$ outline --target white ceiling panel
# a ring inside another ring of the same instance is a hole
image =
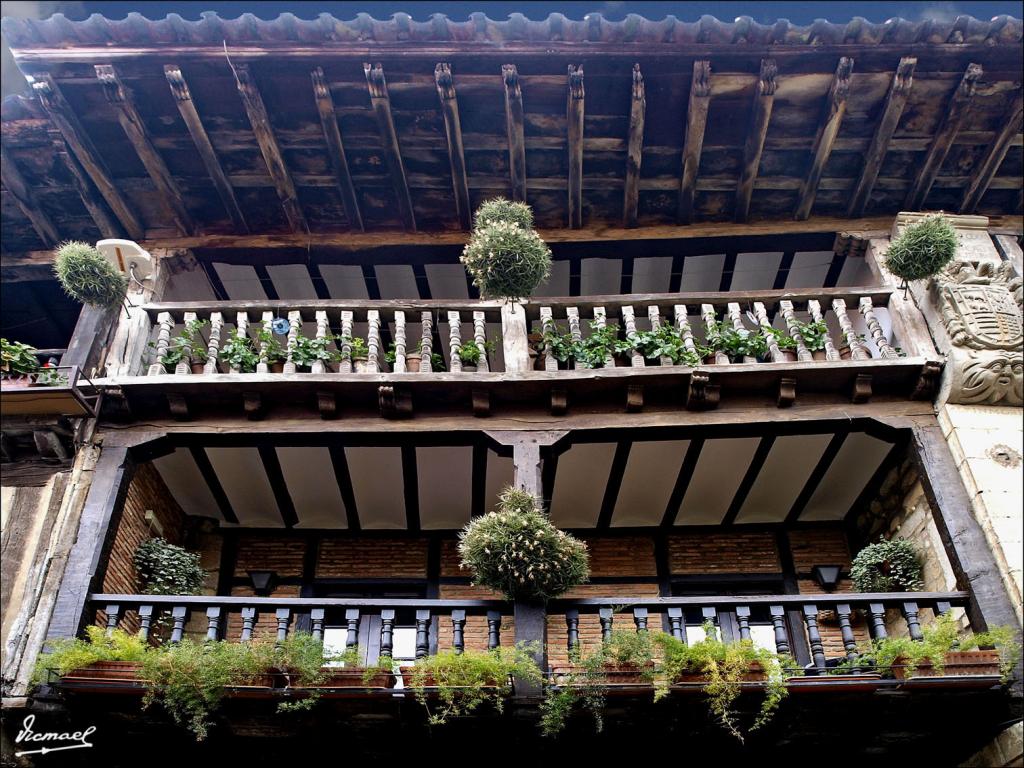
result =
[[[559,456],[550,513],[553,522],[560,527],[591,527],[596,524],[606,487],[610,468],[616,447],[615,443],[581,444],[573,445],[568,451]]]
[[[665,293],[669,291],[673,258],[669,257],[643,257],[634,259],[633,266],[632,293]]]
[[[218,505],[201,473],[188,449],[178,448],[171,454],[155,459],[153,463],[171,494],[187,515],[204,516],[222,519]]]
[[[487,467],[485,487],[485,512],[493,511],[497,506],[499,495],[505,487],[514,484],[514,469],[512,457],[501,457],[494,451],[488,448],[487,461]]]
[[[713,525],[721,522],[749,465],[760,440],[759,438],[708,439],[704,444],[675,521],[676,525]]]
[[[656,441],[634,442],[631,449],[611,522],[612,527],[635,526],[658,526],[663,517],[681,465],[690,441],[678,441]]]
[[[465,525],[471,517],[472,497],[472,446],[445,447],[416,448],[420,526],[425,530],[438,529],[457,529]]]
[[[164,291],[162,300],[167,302],[216,300],[213,289],[206,275],[201,268],[197,268],[169,275]]]
[[[385,300],[394,299],[419,299],[419,293],[412,267],[408,265],[378,265],[374,267],[381,299]]]
[[[253,267],[248,265],[236,265],[220,263],[214,263],[213,266],[224,287],[230,300],[265,300],[267,296]]]
[[[405,507],[401,449],[397,447],[351,447],[345,449],[346,457],[361,525],[365,529],[403,529],[407,527]]]
[[[725,254],[709,254],[711,255],[688,256],[684,259],[684,263],[680,287],[681,292],[697,292],[718,291],[721,283]]]
[[[893,445],[863,433],[850,433],[800,517],[800,521],[831,521],[843,519],[858,496],[880,465]]]
[[[241,525],[256,527],[283,527],[283,522],[271,487],[266,475],[258,449],[254,447],[225,448],[221,447],[208,447],[206,452],[221,484]]]
[[[369,299],[362,268],[355,265],[335,265],[321,264],[320,272],[328,289],[330,296],[335,299]]]
[[[774,523],[784,521],[793,504],[831,439],[831,434],[784,436],[776,438],[763,466],[736,518],[735,523]]]
[[[273,281],[274,287],[280,299],[289,300],[317,299],[317,295],[306,266],[302,264],[268,265],[267,271]]]
[[[569,260],[557,260],[552,262],[552,267],[550,275],[547,281],[539,286],[533,291],[532,296],[537,297],[544,297],[569,296],[569,286],[570,264]]]
[[[786,289],[817,288],[823,285],[834,255],[832,251],[807,251],[795,253],[785,286]]]
[[[736,264],[731,285],[731,289],[735,291],[769,289],[773,286],[783,254],[779,252],[762,252],[758,253],[737,253]]]
[[[596,258],[581,259],[581,274],[580,285],[581,295],[587,296],[613,294],[618,294],[621,287],[622,259]]]
[[[329,449],[325,447],[277,447],[276,451],[298,519],[297,527],[311,529],[347,528],[346,510],[336,480]]]
[[[465,267],[461,264],[427,264],[425,270],[431,293],[432,299],[469,299],[469,294]]]
[[[837,285],[840,286],[855,286],[872,285],[875,281],[864,257],[846,257]]]

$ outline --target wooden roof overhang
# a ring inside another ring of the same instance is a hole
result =
[[[148,20],[133,13],[121,22],[96,16],[75,23],[58,14],[45,21],[4,19],[3,30],[20,68],[32,79],[32,95],[3,102],[3,238],[5,252],[42,250],[60,239],[126,236],[155,245],[198,247],[209,241],[229,248],[235,236],[258,248],[261,238],[313,245],[323,239],[429,244],[432,237],[461,237],[475,205],[496,194],[526,200],[534,207],[539,227],[572,239],[730,223],[878,219],[909,208],[1012,215],[1021,211],[1022,22],[1018,19],[869,22],[759,25],[750,20],[651,21],[635,16],[613,23],[594,13],[577,22],[556,14],[535,23],[518,14],[501,23],[476,14],[463,23],[436,16],[423,23],[399,13],[389,20],[280,17],[267,22],[256,17]]]

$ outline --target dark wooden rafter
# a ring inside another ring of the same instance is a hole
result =
[[[711,94],[711,71],[710,62],[706,60],[694,61],[691,87],[689,97],[686,127],[682,157],[682,169],[678,207],[678,223],[689,224],[692,219],[694,198]]]
[[[578,229],[582,227],[583,148],[584,118],[584,75],[582,66],[569,64],[568,70],[567,109],[568,183],[568,224],[571,229]]]
[[[472,215],[470,204],[468,182],[458,105],[450,64],[446,63],[438,63],[435,68],[435,80],[445,126],[453,189],[457,213],[461,227],[468,231],[472,225]]]
[[[418,487],[418,476],[416,447],[404,444],[401,448],[401,459],[404,497],[407,527],[408,531],[417,531],[421,530]]]
[[[762,59],[758,80],[756,84],[750,124],[746,138],[742,170],[737,188],[735,208],[735,222],[745,222],[748,216],[751,197],[758,172],[770,120],[776,88],[777,65],[774,59]]]
[[[849,431],[838,431],[829,442],[790,509],[785,520],[787,524],[797,522],[821,482],[832,466],[835,459],[849,435]]]
[[[1024,97],[1019,89],[1011,100],[1000,124],[1000,130],[984,156],[973,171],[968,185],[964,192],[959,209],[959,213],[972,213],[980,202],[1008,151],[1012,140],[1021,131],[1024,112]]]
[[[359,531],[361,527],[353,486],[344,447],[340,445],[329,445],[329,451],[337,485],[345,508],[348,531]]]
[[[823,171],[833,149],[845,112],[854,62],[852,58],[842,57],[839,61],[826,100],[825,115],[818,128],[813,147],[811,164],[801,186],[794,218],[798,220],[806,220],[810,215]]]
[[[142,224],[121,193],[95,146],[62,94],[55,81],[48,73],[29,77],[30,84],[44,108],[84,171],[111,209],[125,232],[131,239],[142,240],[145,234]]]
[[[596,524],[597,529],[609,529],[627,466],[632,443],[628,441],[618,441],[610,468],[604,496]]]
[[[624,194],[623,227],[637,227],[639,187],[644,134],[644,126],[646,110],[645,89],[639,63],[633,66],[632,89]]]
[[[4,185],[14,198],[19,209],[29,220],[40,239],[46,247],[55,247],[61,239],[59,232],[47,213],[41,208],[39,202],[28,183],[22,175],[8,149],[4,146],[0,151],[0,171]]]
[[[524,113],[522,95],[516,65],[502,65],[502,74],[504,86],[507,138],[509,153],[509,160],[512,200],[526,202],[526,160],[524,130]]]
[[[113,65],[95,65],[94,69],[108,102],[114,107],[120,124],[146,170],[166,211],[182,234],[189,235],[195,233],[196,225],[186,206],[181,192],[164,160],[154,146],[144,122],[135,105],[132,95],[124,85]]]
[[[271,445],[262,445],[257,448],[266,475],[271,487],[282,521],[286,528],[292,528],[299,522],[292,498],[291,498],[276,449]]]
[[[361,231],[365,229],[348,165],[329,84],[321,67],[317,67],[310,72],[314,97],[330,160],[346,215],[352,227]]]
[[[179,66],[170,64],[164,66],[164,73],[179,112],[214,186],[237,233],[248,234],[250,230],[236,198],[234,190],[225,173],[218,157],[199,115],[190,90]]]
[[[904,203],[904,210],[917,211],[922,207],[961,127],[967,114],[974,95],[977,82],[983,74],[981,65],[970,63],[967,68],[946,109],[938,130],[928,149],[925,159],[920,169],[914,177]]]
[[[239,520],[221,483],[205,449],[201,447],[191,446],[190,452],[195,463],[208,487],[210,492],[213,497],[224,520],[229,523],[238,524]]]
[[[72,183],[82,202],[103,238],[120,238],[123,234],[123,230],[103,201],[102,197],[98,195],[94,186],[88,177],[84,169],[71,151],[63,137],[54,130],[50,135],[56,156],[67,170]]]
[[[661,528],[667,528],[673,526],[700,457],[704,444],[704,438],[698,437],[691,440],[680,466],[675,483],[661,521]]]
[[[398,139],[393,120],[384,71],[380,64],[372,65],[365,62],[364,70],[372,106],[381,135],[385,161],[397,199],[400,216],[406,231],[416,232],[416,224]]]
[[[236,84],[254,134],[290,226],[293,232],[308,234],[309,229],[298,198],[294,183],[285,163],[261,95],[248,65],[243,63],[234,66]]]
[[[899,63],[886,97],[881,115],[868,151],[865,155],[861,173],[850,199],[847,213],[848,217],[860,217],[866,208],[890,143],[895,132],[912,88],[914,71],[917,61],[915,57],[902,57]]]
[[[762,437],[758,446],[730,504],[721,522],[722,525],[732,525],[735,521],[747,498],[758,478],[770,453],[775,441],[775,436],[770,435]]]
[[[486,513],[486,480],[488,456],[488,447],[482,443],[476,443],[472,449],[471,517],[480,517]]]

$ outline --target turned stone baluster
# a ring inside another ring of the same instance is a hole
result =
[[[674,305],[673,312],[676,325],[682,339],[685,347],[692,352],[697,353],[696,345],[688,319],[688,311],[685,305]]]
[[[830,333],[826,331],[823,338],[826,357],[827,361],[837,361],[842,358],[835,346]],[[821,310],[819,300],[808,300],[808,309],[811,316],[812,322],[819,323],[817,322],[825,323],[824,318]]]
[[[500,635],[502,614],[497,611],[487,611],[488,640],[488,650],[499,648],[501,640]]]
[[[428,310],[421,313],[421,346],[420,373],[431,373],[433,369],[432,366],[432,315]]]
[[[314,639],[321,642],[323,639],[323,630],[326,610],[323,608],[312,608],[310,612],[311,628],[311,633]]]
[[[367,310],[367,317],[368,330],[367,335],[367,370],[371,373],[377,373],[381,371],[380,361],[382,356],[381,351],[382,344],[381,339],[381,324],[379,310]]]
[[[181,346],[181,359],[177,364],[174,373],[177,375],[186,375],[191,374],[192,339],[187,333],[183,333],[184,340]],[[183,319],[187,330],[189,323],[193,323],[198,320],[196,312],[184,312]]]
[[[450,363],[449,368],[451,372],[456,373],[462,372],[462,362],[459,356],[459,349],[462,343],[461,334],[461,317],[458,311],[448,311],[449,335]]]
[[[869,612],[871,619],[871,633],[873,638],[878,639],[883,639],[887,637],[887,632],[885,624],[885,616],[886,610],[884,604],[880,603],[869,603]]]
[[[594,307],[593,312],[594,329],[599,331],[607,326],[607,319],[606,312],[604,307]],[[609,352],[604,359],[604,367],[611,368],[615,366],[614,356]]]
[[[207,360],[204,366],[204,374],[213,374],[217,373],[217,365],[221,338],[224,322],[222,312],[212,312],[210,318],[210,335],[207,350]]]
[[[248,333],[248,326],[249,322],[247,312],[238,312],[236,316],[236,326],[235,335],[239,338],[245,338]],[[236,374],[240,373],[240,368],[236,366],[230,366],[229,373]]]
[[[473,311],[474,340],[476,345],[480,352],[480,357],[477,364],[479,372],[489,372],[489,366],[487,351],[486,324],[486,317],[484,311]]]
[[[359,627],[360,613],[358,609],[346,609],[345,612],[346,630],[347,628],[345,648],[356,647],[358,644],[358,631]]]
[[[851,660],[857,658],[857,650],[855,638],[851,623],[851,605],[840,602],[836,607],[841,632],[842,640],[847,657]]]
[[[577,307],[566,307],[566,315],[569,327],[571,337],[574,343],[578,343],[582,341],[582,333],[580,325],[579,311]],[[580,369],[590,368],[590,365],[581,361],[574,361],[574,367]]]
[[[633,609],[633,617],[637,632],[646,632],[648,629],[648,619],[649,617],[647,608],[638,607]]]
[[[782,655],[789,655],[791,651],[785,624],[785,610],[783,605],[770,605],[769,610],[773,626],[775,643],[777,652]]]
[[[252,639],[254,627],[256,619],[256,607],[242,607],[241,612],[242,626],[240,638],[241,642],[248,642]]]
[[[631,342],[632,349],[631,358],[631,367],[645,367],[645,360],[642,354],[636,349],[635,342],[637,331],[634,310],[633,306],[623,306],[621,309],[622,318],[625,329],[626,338]]]
[[[837,298],[832,300],[832,309],[836,316],[847,345],[851,352],[851,360],[866,360],[871,358],[870,352],[858,337],[848,316],[845,299]]]
[[[160,312],[157,319],[159,328],[155,349],[155,362],[149,366],[148,375],[158,375],[168,373],[165,366],[159,361],[167,352],[169,347],[171,332],[173,325],[173,320],[170,312]]]
[[[206,612],[208,624],[206,638],[209,641],[216,641],[219,636],[222,609],[218,606],[212,606],[207,608]]]
[[[552,308],[542,306],[539,311],[540,315],[542,329],[542,333],[556,333],[557,329],[553,317]],[[558,362],[551,350],[546,344],[543,351],[544,357],[544,367],[545,371],[558,371]]]
[[[727,304],[727,311],[734,329],[742,335],[750,332],[745,327],[742,320],[742,316],[739,304],[735,302],[731,302]],[[758,359],[754,356],[745,355],[743,358],[743,363],[756,363]]]
[[[796,343],[797,347],[797,359],[802,362],[813,360],[813,354],[807,347],[804,339],[798,329],[797,322],[792,301],[786,300],[780,300],[779,306],[786,323],[789,333]]]
[[[859,304],[859,311],[863,316],[868,327],[870,333],[882,357],[887,359],[892,358],[897,358],[898,354],[886,338],[880,323],[875,314],[872,302],[870,297],[861,297]]]
[[[464,628],[466,621],[466,611],[461,609],[451,611],[451,619],[453,630],[453,647],[456,654],[462,654],[464,651]]]
[[[661,327],[660,309],[657,305],[648,306],[648,317],[652,331],[658,331]],[[672,365],[673,363],[672,359],[667,356],[659,356],[659,364],[665,366]]]
[[[755,316],[760,326],[768,348],[770,356],[772,362],[785,362],[784,354],[778,345],[776,336],[772,325],[768,318],[765,306],[763,302],[754,302],[753,305]]]
[[[339,363],[339,373],[353,373],[353,366],[351,357],[352,351],[351,340],[353,336],[353,312],[349,310],[342,310],[340,314],[341,320],[341,351],[342,357]]]
[[[579,646],[579,610],[567,610],[565,617],[567,628],[567,647],[570,652]]]
[[[709,304],[701,304],[701,314],[706,330],[706,336],[710,347],[710,341],[716,334],[717,322],[714,307]],[[726,353],[720,350],[715,350],[715,363],[721,365],[730,363],[730,359]]]
[[[711,623],[712,631],[712,638],[717,637],[718,629],[717,624],[718,618],[716,608],[705,606],[701,607],[702,619],[702,624]]]
[[[300,311],[291,311],[288,313],[289,329],[287,340],[287,355],[283,370],[287,374],[292,374],[296,373],[297,366],[295,359],[302,320]]]
[[[920,624],[918,603],[914,602],[904,602],[902,605],[902,612],[907,622],[909,634],[912,640],[919,641],[923,640],[923,635]]]
[[[816,604],[804,604],[803,610],[809,644],[815,669],[824,670],[826,667],[826,659],[822,640],[817,623],[818,610]]]
[[[751,612],[750,606],[738,606],[734,609],[741,640],[751,640],[751,633],[749,624]]]
[[[380,615],[381,620],[380,641],[380,656],[392,657],[393,645],[393,629],[395,617],[395,609],[382,609]]]
[[[277,644],[283,643],[287,638],[291,612],[289,608],[281,608],[276,610],[275,614],[277,626],[276,639]]]
[[[676,606],[667,608],[667,613],[669,620],[671,635],[685,644],[686,642],[686,632],[683,609],[684,608]]]
[[[105,609],[107,615],[105,631],[105,636],[111,637],[119,621],[121,612],[121,606],[117,604],[108,604]]]
[[[184,626],[188,611],[187,606],[174,606],[171,611],[172,619],[172,629],[169,641],[173,644],[179,643],[183,639]]]
[[[599,619],[601,627],[602,638],[602,642],[607,642],[611,640],[613,623],[613,608],[599,608]]]
[[[326,338],[329,334],[329,324],[327,312],[323,310],[317,310],[315,313],[316,326],[317,326],[315,338],[319,340]],[[320,374],[325,373],[326,369],[324,361],[318,359],[312,363],[311,372],[315,374]]]
[[[415,614],[416,630],[415,653],[415,659],[425,658],[429,653],[429,627],[431,619],[430,611],[425,609],[418,609]]]
[[[138,635],[143,641],[148,641],[149,636],[152,628],[152,623],[155,616],[153,605],[140,605],[137,612],[140,624]]]
[[[403,373],[407,372],[406,354],[406,323],[405,312],[401,310],[396,310],[394,314],[395,318],[395,361],[393,367],[393,372],[398,373]]]
[[[269,345],[267,341],[261,341],[259,347],[259,361],[256,368],[257,372],[264,374],[269,373]],[[269,311],[262,312],[262,322],[263,330],[267,338],[272,338],[273,334],[273,327],[274,313]]]

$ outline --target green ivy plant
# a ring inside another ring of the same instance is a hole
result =
[[[5,374],[14,375],[27,375],[35,373],[39,370],[40,366],[36,353],[36,349],[30,345],[18,342],[10,342],[4,338],[0,340],[0,371]]]
[[[458,347],[457,354],[461,362],[465,365],[477,366],[479,363],[481,356],[480,348],[474,340],[467,340]],[[494,342],[490,341],[485,341],[483,346],[486,353],[492,353],[495,347]]]
[[[957,237],[956,232],[950,221],[941,215],[927,216],[920,222],[907,226],[901,234],[892,241],[885,257],[885,264],[887,269],[906,283],[931,277],[939,273],[955,256],[957,247]]]
[[[164,539],[158,537],[146,540],[139,544],[133,555],[133,563],[145,594],[172,595],[196,595],[201,593],[206,573],[199,565],[200,555],[168,542]]]
[[[915,546],[909,541],[900,537],[888,540],[882,540],[864,547],[853,560],[850,573],[855,589],[860,592],[887,592],[916,591],[922,588],[922,566],[919,554]]]
[[[696,344],[692,350],[685,342],[682,333],[674,326],[665,324],[656,329],[638,332],[632,339],[632,344],[646,359],[655,360],[664,357],[670,359],[673,365],[699,366],[708,352]]]
[[[347,343],[350,348],[350,353],[347,357],[353,360],[365,360],[368,356],[368,347],[365,340],[359,337],[341,336],[338,339],[339,347]],[[342,350],[341,355],[341,359],[345,359],[346,356]]]
[[[206,341],[202,335],[202,329],[210,323],[205,319],[195,319],[187,322],[182,333],[170,339],[167,350],[156,359],[167,369],[171,370],[181,362],[204,363],[208,360],[207,346]],[[155,349],[157,344],[150,340],[148,347]]]
[[[303,336],[298,336],[292,354],[292,360],[298,366],[311,368],[313,364],[319,361],[325,365],[340,361],[342,356],[340,348],[333,346],[336,340],[340,345],[342,337],[328,334],[322,337],[310,338]]]
[[[84,242],[68,241],[58,247],[54,264],[54,273],[67,294],[79,302],[106,308],[115,306],[122,301],[127,289],[127,279],[106,260],[94,246]]]
[[[729,356],[731,360],[735,361],[744,357],[764,358],[767,353],[767,342],[762,334],[744,329],[737,329],[730,323],[720,321],[710,326],[707,335],[708,354],[718,350]]]
[[[825,341],[828,335],[828,329],[825,321],[817,321],[809,323],[796,322],[796,330],[803,339],[805,345],[810,352],[825,350]]]
[[[231,368],[235,368],[244,373],[254,372],[259,361],[259,356],[252,339],[236,331],[229,335],[219,352],[219,360]]]
[[[260,327],[256,333],[256,338],[253,348],[258,363],[261,357],[265,356],[267,364],[269,365],[286,361],[287,357],[287,351],[274,333],[264,327]]]

